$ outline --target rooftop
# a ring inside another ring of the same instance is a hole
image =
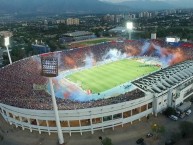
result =
[[[143,90],[148,92],[157,93],[159,94],[160,93],[167,90],[169,88],[176,85],[189,78],[192,77],[193,73],[193,60],[190,60],[183,62],[161,70],[144,77],[134,81],[132,83]]]
[[[118,27],[108,30],[111,32],[118,32],[119,33],[126,32],[126,28],[124,27]]]

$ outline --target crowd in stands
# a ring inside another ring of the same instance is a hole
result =
[[[19,62],[13,63],[12,66],[5,66],[7,67],[1,69],[0,74],[2,76],[0,79],[0,103],[4,103],[5,104],[22,108],[32,109],[47,110],[52,109],[52,102],[51,97],[46,91],[42,90],[33,90],[33,84],[44,84],[47,82],[46,78],[40,76],[40,73],[39,62],[33,60],[33,59],[29,58]],[[137,89],[137,90],[116,96],[113,97],[108,99],[103,99],[95,101],[95,100],[87,102],[71,101],[73,100],[67,99],[61,99],[57,98],[57,102],[59,110],[60,109],[66,110],[81,109],[95,107],[119,103],[131,100],[145,96],[143,92]]]
[[[40,73],[41,69],[40,60],[40,56],[34,56],[14,63],[5,67],[0,69],[0,103],[18,107],[23,108],[32,109],[47,110],[52,109],[52,103],[51,96],[44,90],[33,90],[33,84],[43,85],[47,83],[47,78],[41,76]],[[87,55],[93,55],[93,59],[97,62],[102,61],[104,54],[108,52],[110,49],[115,48],[122,52],[126,52],[125,46],[129,45],[137,49],[138,49],[143,45],[143,41],[134,41],[130,42],[124,41],[126,42],[109,42],[103,43],[96,45],[83,48],[78,48],[70,50],[66,50],[61,52],[55,52],[48,55],[55,55],[59,57],[59,70],[63,71],[78,67],[82,67],[86,65],[85,59]],[[70,110],[96,107],[107,105],[114,104],[131,100],[145,96],[145,93],[137,89],[130,92],[112,97],[108,99],[95,100],[87,102],[83,102],[75,101],[68,99],[61,99],[57,98],[58,109]],[[188,48],[183,48],[184,51],[191,59],[193,55],[193,51]],[[162,42],[156,42],[157,44]]]
[[[68,100],[64,100],[62,99],[58,100],[58,107],[63,110],[70,110],[81,109],[97,107],[105,106],[115,104],[120,103],[137,99],[145,96],[145,93],[138,89],[134,90],[130,92],[124,93],[126,94],[121,94],[117,96],[112,97],[107,99],[103,99],[90,101],[82,102],[69,100],[67,99]]]

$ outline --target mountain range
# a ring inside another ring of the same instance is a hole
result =
[[[99,0],[104,2],[108,2],[113,3],[111,2],[116,2],[116,4],[121,5],[128,6],[136,10],[160,10],[164,9],[181,8],[193,8],[193,0]]]
[[[125,6],[121,6],[110,3],[104,2],[97,0],[0,0],[0,13],[47,13],[94,13],[114,12],[127,11],[129,10],[129,8]]]
[[[26,14],[30,14],[35,13],[33,14],[48,13],[54,14],[67,13],[77,13],[81,14],[90,13],[100,13],[121,12],[125,12],[138,10],[153,10],[168,9],[182,7],[193,7],[193,2],[190,1],[192,0],[183,0],[183,6],[181,1],[180,0],[176,0],[175,2],[170,0],[166,1],[162,0],[157,1],[155,0],[137,0],[121,2],[117,3],[113,3],[112,4],[110,0],[0,0],[0,13],[11,13]]]
[[[141,10],[158,10],[167,9],[171,9],[175,7],[174,5],[161,1],[154,1],[146,0],[140,1],[134,0],[136,1],[125,1],[117,4],[119,5],[128,6],[134,9],[134,7],[136,11]]]

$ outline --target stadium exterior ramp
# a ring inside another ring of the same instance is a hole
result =
[[[191,96],[193,93],[193,62],[192,60],[188,60],[183,62],[161,70],[151,74],[142,78],[140,78],[132,82],[135,85],[145,92],[153,95],[153,111],[156,116],[158,114],[157,113],[162,111],[168,107],[172,107],[175,108],[179,106],[180,104],[184,102],[184,100]]]

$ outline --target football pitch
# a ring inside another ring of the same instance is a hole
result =
[[[91,45],[104,42],[109,41],[111,40],[109,39],[104,39],[106,38],[102,39],[99,39],[91,40],[80,42],[78,43],[80,44],[87,45]]]
[[[92,90],[92,93],[97,93],[105,91],[114,87],[133,80],[137,78],[155,71],[159,69],[159,67],[145,64],[131,59],[123,59],[125,60],[121,60],[106,64],[94,67],[80,71],[67,76],[67,79],[71,81],[80,85],[83,90]]]

